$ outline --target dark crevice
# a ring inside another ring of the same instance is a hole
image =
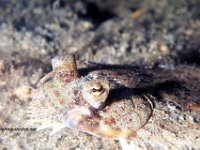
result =
[[[93,23],[95,28],[98,28],[101,24],[109,19],[113,18],[114,16],[115,18],[115,14],[111,11],[113,10],[108,9],[104,9],[100,8],[94,3],[90,2],[86,2],[86,8],[87,12],[84,14],[80,14],[79,12],[79,17],[85,19],[89,20]]]
[[[180,45],[181,45],[182,43],[183,47],[182,49],[177,51],[177,58],[181,63],[194,64],[200,64],[200,45],[199,41],[200,35],[196,35],[196,36],[188,38],[189,37],[183,37],[185,38]]]

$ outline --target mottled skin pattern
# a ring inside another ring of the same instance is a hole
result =
[[[34,118],[38,118],[37,121],[41,122],[42,126],[38,128],[41,129],[49,127],[53,128],[51,135],[65,127],[80,129],[79,130],[101,137],[105,137],[115,139],[125,138],[128,139],[133,139],[137,130],[143,127],[148,121],[152,114],[152,106],[151,102],[146,99],[139,96],[136,97],[132,91],[125,90],[130,95],[119,101],[112,101],[112,99],[106,99],[109,94],[110,84],[107,79],[102,78],[96,79],[89,75],[84,77],[78,78],[78,72],[75,63],[75,59],[69,56],[62,58],[57,58],[53,59],[52,63],[53,67],[53,73],[51,78],[45,78],[44,82],[42,86],[42,90],[45,98],[37,100],[38,99],[34,99],[31,108],[31,113]],[[53,113],[46,117],[42,116],[41,110]],[[51,119],[48,121],[42,121],[42,118],[47,118],[51,115]],[[36,105],[40,106],[35,108],[34,107]],[[49,126],[49,122],[51,122],[51,126]],[[121,92],[125,95],[127,93]]]
[[[135,139],[132,144],[132,148],[136,147],[139,149],[186,149],[200,149],[200,88],[199,86],[200,82],[199,69],[193,69],[188,68],[184,69],[185,66],[181,66],[175,70],[177,71],[169,70],[148,70],[142,71],[138,70],[116,69],[109,70],[101,69],[97,71],[90,72],[88,75],[95,79],[101,78],[106,79],[112,84],[111,87],[110,93],[113,97],[113,102],[116,99],[120,99],[121,95],[122,94],[118,95],[118,91],[125,92],[125,95],[132,95],[126,91],[134,91],[140,94],[147,94],[149,95],[153,105],[153,111],[152,115],[150,119],[144,127],[138,131]],[[124,149],[131,148],[124,145]],[[124,96],[127,101],[128,97]],[[183,72],[183,70],[187,70],[187,72]],[[143,109],[140,113],[144,113]],[[190,82],[194,80],[196,82]],[[126,108],[130,110],[127,106]]]
[[[99,137],[116,139],[120,140],[123,149],[196,149],[200,149],[200,126],[200,106],[199,97],[200,99],[199,77],[194,76],[188,72],[183,74],[178,68],[176,71],[162,70],[120,69],[103,69],[89,72],[89,74],[83,77],[79,77],[74,60],[72,62],[74,67],[66,71],[68,65],[64,65],[63,69],[54,69],[50,79],[47,81],[48,78],[42,81],[43,97],[35,98],[30,108],[32,119],[35,118],[41,124],[46,124],[41,129],[51,126],[53,130],[51,135],[63,128],[75,128]],[[95,108],[93,104],[98,100],[94,97],[86,96],[82,94],[90,94],[92,90],[91,96],[97,95],[102,96],[101,106]],[[191,84],[190,79],[197,79],[197,83]],[[124,142],[123,139],[132,141],[128,143]],[[194,72],[199,70],[190,70]]]
[[[53,71],[48,74],[43,78],[41,80],[39,84],[38,92],[33,99],[30,105],[29,110],[30,124],[36,125],[40,129],[48,128],[52,128],[52,132],[51,135],[52,135],[60,130],[65,127],[64,124],[63,116],[61,114],[65,111],[65,107],[66,107],[68,103],[67,99],[72,99],[74,96],[72,90],[76,85],[70,86],[70,82],[78,78],[78,73],[76,67],[75,57],[72,55],[68,55],[64,57],[55,57],[52,61],[52,63]],[[65,91],[63,87],[68,88],[69,94]]]
[[[86,117],[90,117],[94,114],[93,109],[93,105],[98,108],[104,103],[107,98],[109,91],[109,86],[106,80],[95,80],[85,77],[78,78],[78,72],[76,67],[75,58],[73,55],[68,55],[64,57],[57,57],[52,60],[53,71],[45,76],[39,83],[40,86],[36,95],[33,99],[30,105],[29,110],[30,124],[36,124],[40,127],[38,129],[52,128],[51,135],[66,127],[71,128],[75,128],[80,129],[77,125],[81,119]],[[84,129],[84,131],[89,132],[90,129]]]
[[[146,99],[144,97],[144,99],[139,96],[133,96],[135,95],[123,99],[119,101],[113,102],[108,105],[106,103],[105,107],[99,110],[95,110],[93,115],[82,116],[79,120],[77,125],[76,126],[79,130],[104,138],[110,138],[118,140],[121,138],[124,138],[130,140],[134,139],[136,131],[143,127],[148,121],[152,114],[152,106],[150,102]]]

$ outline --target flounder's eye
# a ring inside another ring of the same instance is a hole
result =
[[[97,84],[92,87],[92,92],[102,92],[103,91],[103,87],[99,84]]]
[[[93,107],[97,109],[101,108],[104,104],[107,98],[109,93],[109,88],[110,90],[109,86],[108,82],[107,82],[103,80],[92,80],[88,82],[86,82],[86,83],[82,90],[82,95],[84,99],[85,100]]]

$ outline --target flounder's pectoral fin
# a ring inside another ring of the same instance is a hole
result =
[[[42,125],[36,129],[36,131],[40,131],[48,128],[52,128],[52,125],[48,124],[50,125]]]
[[[52,130],[49,136],[52,136],[60,131],[64,128],[65,128],[65,125],[63,124],[61,125],[60,123],[59,125],[55,125]]]
[[[48,128],[52,128],[52,130],[49,135],[50,136],[52,136],[60,131],[64,128],[65,128],[65,125],[60,123],[61,124],[49,124],[43,125],[37,128],[36,131],[38,131],[43,130]]]

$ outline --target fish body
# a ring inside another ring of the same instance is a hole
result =
[[[184,73],[185,77],[181,76],[183,73],[179,70],[174,71],[160,70],[146,70],[108,69],[98,70],[90,72],[85,76],[79,75],[76,65],[74,65],[74,59],[70,59],[73,61],[69,61],[62,67],[58,67],[62,63],[58,63],[49,79],[44,79],[37,95],[32,101],[30,105],[31,120],[34,120],[40,124],[39,129],[52,128],[52,135],[64,128],[70,128],[82,131],[98,137],[119,140],[124,150],[128,148],[149,149],[200,149],[200,103],[199,99],[200,95],[198,91],[200,90],[196,83],[190,85],[190,80],[196,77],[188,73]],[[73,64],[68,71],[66,67],[68,62]],[[194,72],[197,70],[191,70]]]

